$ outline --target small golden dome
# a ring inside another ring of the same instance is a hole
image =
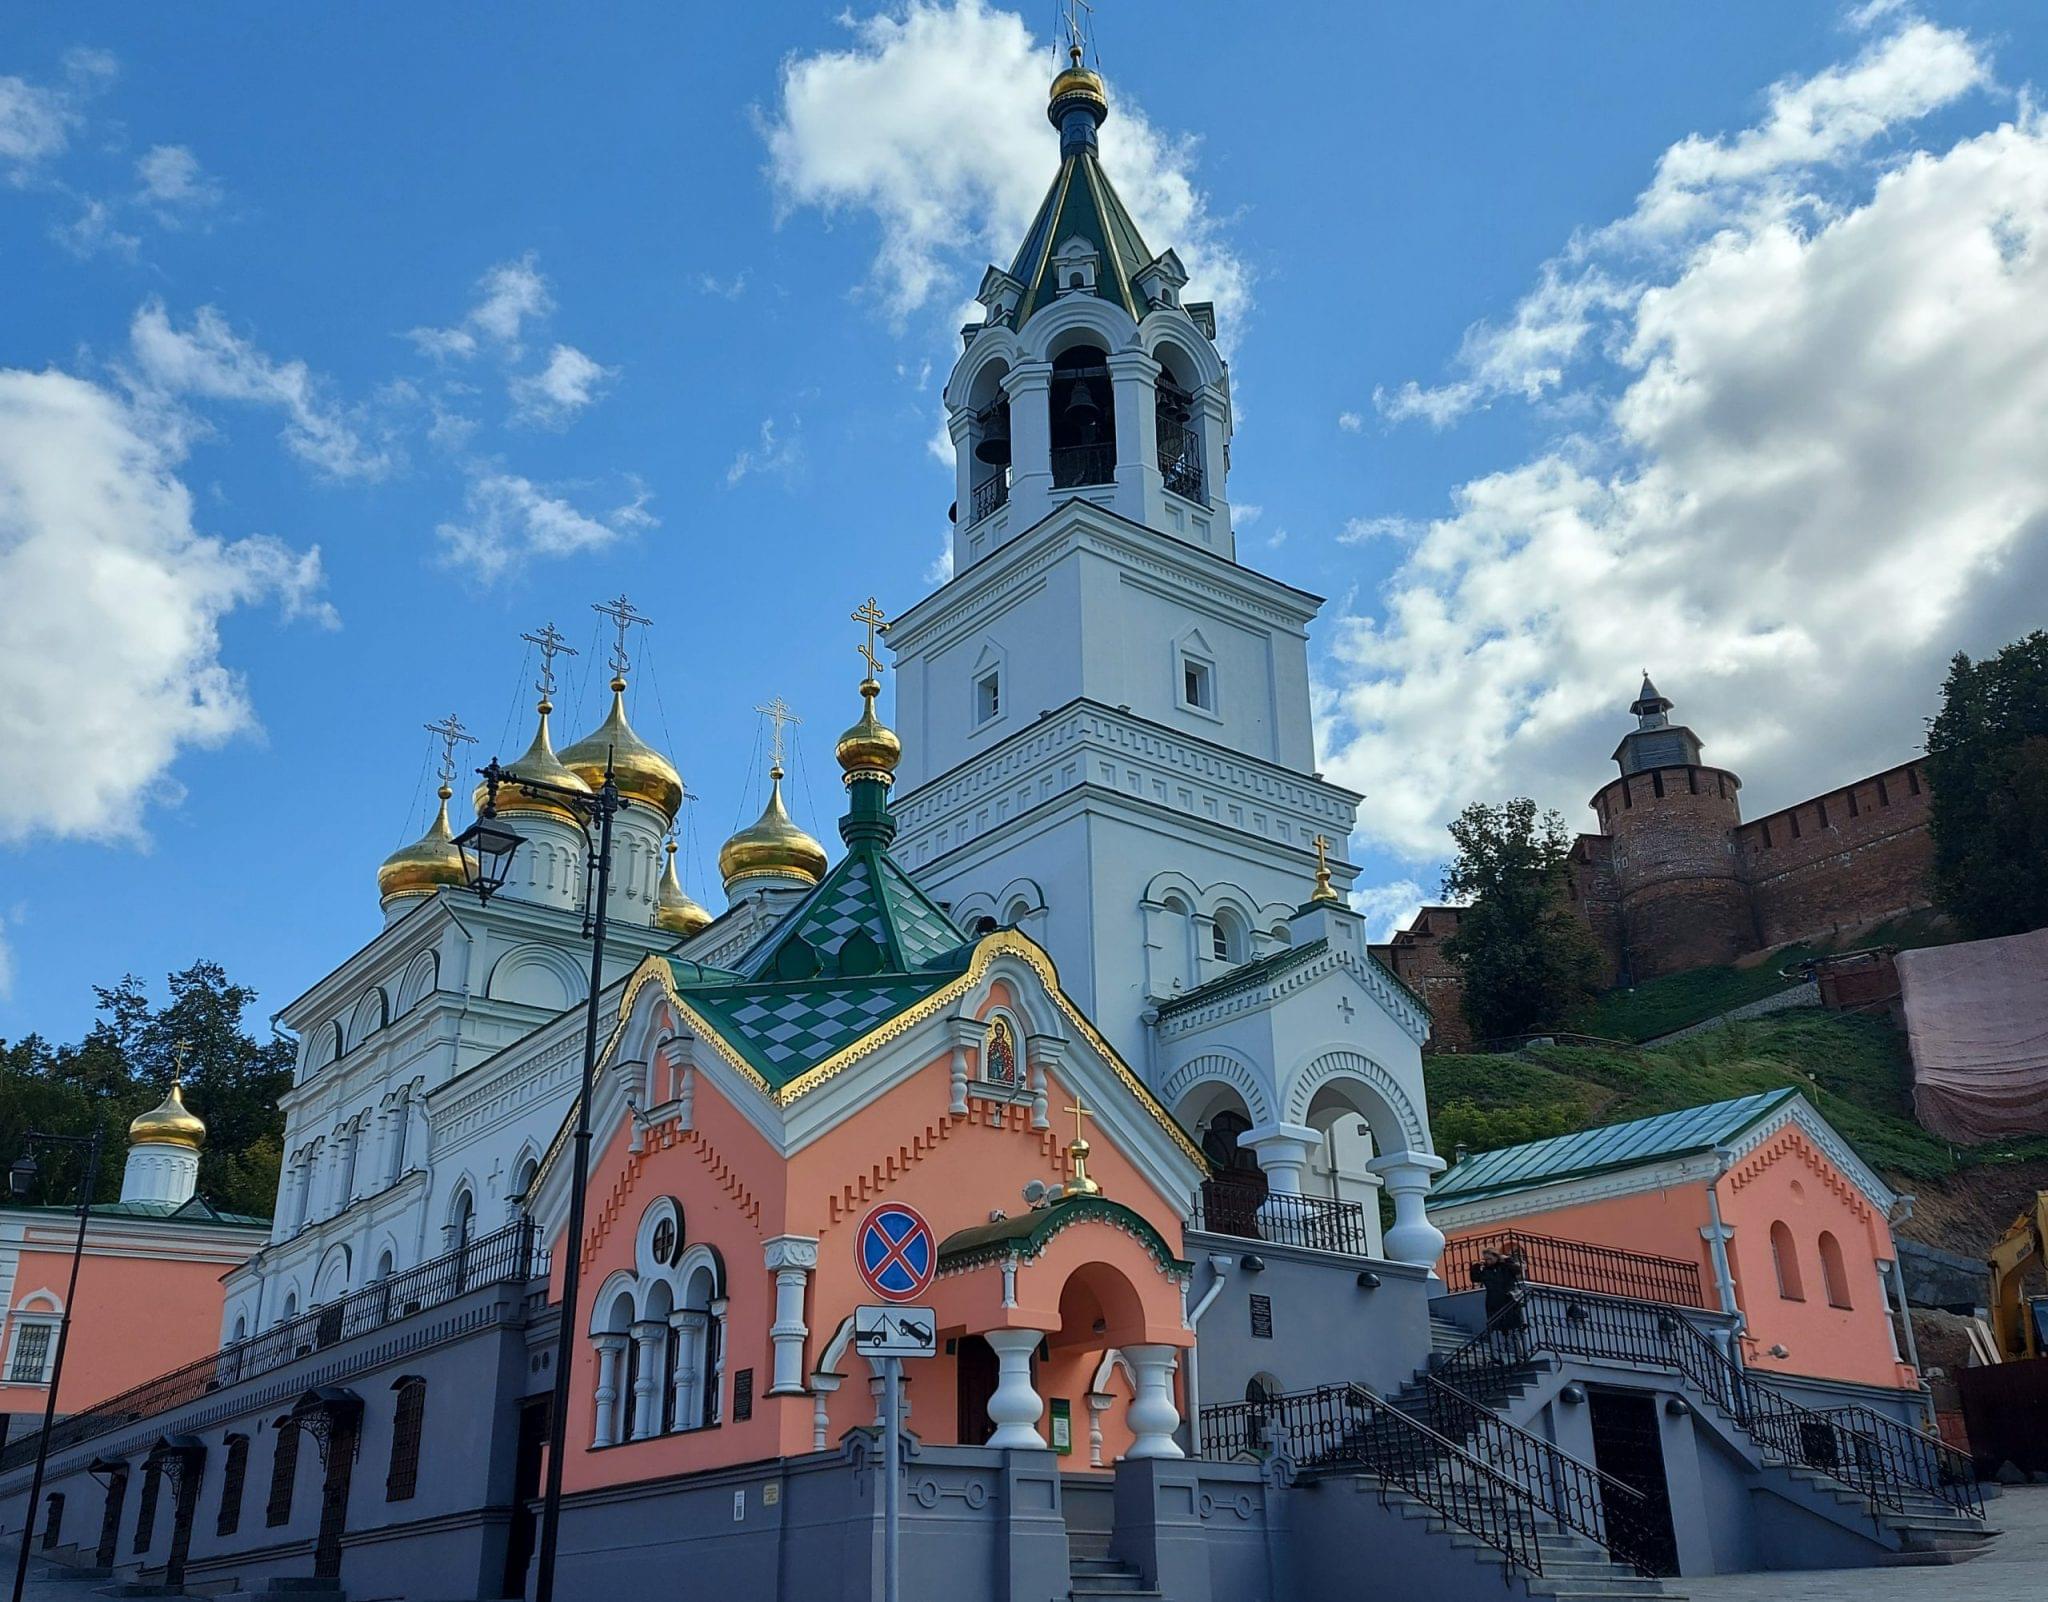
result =
[[[876,701],[881,686],[874,678],[867,678],[859,687],[865,703],[860,719],[839,736],[835,756],[848,778],[859,772],[878,772],[893,776],[903,749],[899,737],[876,717]]]
[[[1070,65],[1053,80],[1049,93],[1048,116],[1055,126],[1059,125],[1064,100],[1077,99],[1090,104],[1095,110],[1095,120],[1098,125],[1107,118],[1109,111],[1104,82],[1098,74],[1081,66],[1082,49],[1077,45],[1069,48]]]
[[[538,705],[539,719],[536,734],[526,753],[505,768],[505,781],[500,784],[496,804],[499,815],[534,814],[554,817],[573,824],[579,821],[574,811],[561,801],[545,795],[529,795],[518,789],[517,779],[533,779],[588,793],[589,785],[559,760],[552,746],[549,725],[552,703],[544,698]],[[472,798],[480,815],[489,800],[488,786],[480,783]]]
[[[612,680],[613,701],[609,715],[597,729],[561,752],[560,760],[594,791],[602,787],[609,751],[615,780],[620,796],[658,810],[667,824],[673,822],[682,802],[684,787],[679,773],[664,756],[641,740],[629,725],[624,704],[625,678],[616,675]]]
[[[443,887],[462,888],[467,882],[464,853],[454,842],[447,809],[452,791],[445,782],[438,791],[439,807],[435,821],[420,839],[388,856],[378,871],[379,900],[387,906],[397,899],[426,896]]]
[[[771,794],[765,809],[755,823],[729,837],[719,852],[719,868],[729,895],[735,885],[754,879],[777,877],[794,878],[813,885],[823,876],[827,866],[826,852],[821,843],[793,823],[786,810],[779,787],[785,771],[778,765],[770,768]]]
[[[676,868],[677,845],[671,840],[666,843],[667,860],[665,872],[659,888],[653,921],[658,928],[687,937],[699,933],[714,920],[709,911],[693,900],[681,887]]]
[[[156,1144],[182,1147],[196,1152],[203,1144],[207,1133],[205,1124],[184,1105],[180,1083],[175,1081],[163,1101],[155,1108],[135,1118],[129,1126],[130,1145]]]

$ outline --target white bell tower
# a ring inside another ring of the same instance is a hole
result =
[[[1174,252],[1151,253],[1097,161],[1097,131],[1109,112],[1102,84],[1078,53],[1052,85],[1048,115],[1060,135],[1061,166],[1010,269],[990,268],[944,396],[958,463],[954,578],[890,626],[906,755],[899,779],[897,856],[964,925],[1016,922],[1051,952],[1069,989],[1130,1062],[1145,1063],[1147,1010],[1288,942],[1290,916],[1313,891],[1316,836],[1348,837],[1359,797],[1316,776],[1305,634],[1321,600],[1238,564],[1227,492],[1231,394],[1210,305],[1182,301],[1187,274]],[[1333,863],[1340,889],[1353,872]]]

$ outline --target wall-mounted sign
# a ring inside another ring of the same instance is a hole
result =
[[[1056,1454],[1067,1455],[1073,1451],[1073,1438],[1070,1400],[1063,1398],[1052,1398],[1049,1405],[1050,1419],[1051,1445]]]
[[[1252,1338],[1273,1339],[1273,1316],[1270,1296],[1261,1294],[1253,1294],[1249,1297],[1251,1333]]]

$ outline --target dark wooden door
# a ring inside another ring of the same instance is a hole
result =
[[[1656,1397],[1642,1393],[1592,1389],[1589,1398],[1596,1467],[1643,1494],[1644,1501],[1635,1515],[1637,1538],[1658,1574],[1677,1575],[1678,1564]],[[1617,1509],[1611,1505],[1607,1511],[1610,1519],[1617,1517]]]
[[[164,1583],[174,1588],[183,1586],[204,1459],[200,1453],[187,1453],[171,1468],[174,1478],[173,1530]]]
[[[342,1553],[341,1541],[346,1525],[348,1503],[360,1423],[359,1417],[353,1410],[332,1412],[316,1545],[314,1578],[339,1579]]]
[[[552,1397],[542,1396],[526,1400],[520,1407],[518,1444],[515,1461],[514,1507],[508,1539],[502,1587],[498,1595],[509,1599],[525,1596],[527,1573],[535,1546],[537,1518],[531,1504],[540,1497]]]
[[[998,1384],[998,1359],[992,1347],[979,1334],[960,1337],[956,1347],[956,1368],[958,1403],[957,1441],[965,1445],[984,1445],[995,1430],[987,1408]]]
[[[104,1569],[112,1567],[116,1556],[119,1527],[129,1476],[127,1470],[123,1469],[112,1473],[108,1484],[100,1538],[95,1560],[96,1566]]]

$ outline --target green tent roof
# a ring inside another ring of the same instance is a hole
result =
[[[1797,1087],[1784,1088],[1477,1154],[1451,1167],[1431,1188],[1430,1199],[1434,1205],[1468,1201],[1713,1150],[1731,1140],[1799,1095]]]
[[[1091,149],[1078,149],[1066,156],[1011,266],[1010,275],[1024,286],[1012,325],[1020,329],[1040,306],[1056,298],[1057,286],[1048,281],[1053,253],[1072,236],[1080,235],[1093,246],[1099,259],[1095,293],[1122,306],[1136,320],[1142,320],[1150,306],[1134,281],[1138,271],[1154,259]]]

